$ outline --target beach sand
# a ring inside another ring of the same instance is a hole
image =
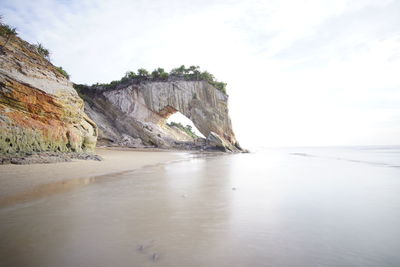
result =
[[[0,266],[59,267],[83,266],[112,267],[139,266],[144,267],[207,266],[230,267],[255,266],[328,266],[387,267],[400,266],[400,209],[400,178],[399,149],[319,148],[284,148],[266,150],[255,153],[213,155],[164,152],[97,151],[106,159],[102,162],[91,161],[29,166],[0,166],[2,171],[10,169],[9,175],[19,174],[2,180],[1,191],[18,192],[3,199],[0,208]],[[147,165],[134,171],[120,172]],[[9,188],[4,186],[5,181],[9,181]],[[24,186],[17,188],[19,182]],[[37,185],[28,188],[28,184]]]
[[[112,174],[117,174],[136,170],[144,167],[176,161],[182,160],[188,157],[190,153],[182,152],[160,151],[115,150],[117,149],[97,148],[95,153],[102,157],[104,161],[84,160],[74,160],[71,162],[66,162],[46,164],[18,165],[9,164],[7,165],[0,165],[0,206],[2,206],[30,200],[52,194],[70,190],[76,187],[90,183],[94,179],[106,179],[112,177]]]

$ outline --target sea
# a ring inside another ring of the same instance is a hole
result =
[[[310,267],[315,266],[356,267],[400,267],[400,146],[375,146],[371,147],[305,147],[260,149],[247,154],[227,154],[223,155],[186,153],[182,160],[147,167],[137,170],[91,180],[72,190],[0,208],[0,266],[168,266],[213,266],[217,267],[254,266]]]

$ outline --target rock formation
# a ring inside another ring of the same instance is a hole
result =
[[[170,78],[165,81],[146,81],[136,82],[132,81],[121,84],[111,90],[100,86],[85,87],[80,85],[80,94],[84,99],[86,104],[85,109],[87,113],[97,124],[99,128],[99,142],[104,143],[137,147],[150,145],[165,148],[191,148],[196,149],[217,147],[225,151],[242,151],[233,133],[227,105],[228,96],[205,81],[191,81]],[[165,124],[168,117],[178,111],[190,119],[202,134],[209,138],[195,140],[181,131]]]
[[[0,36],[0,58],[0,154],[27,152],[49,151],[74,152],[90,151],[96,146],[97,130],[96,124],[84,113],[84,102],[78,95],[68,80],[51,63],[38,53],[35,47],[17,37],[15,37],[4,46],[6,38]]]
[[[148,147],[194,149],[216,149],[224,151],[242,151],[233,133],[227,105],[228,97],[216,83],[174,75],[161,79],[129,79],[122,81],[113,87],[101,86],[78,86],[74,89],[71,82],[66,78],[61,70],[54,66],[41,54],[39,49],[15,36],[11,39],[0,35],[0,155],[24,154],[34,152],[80,152],[91,151],[95,148],[98,135],[100,144],[130,147]],[[178,111],[190,119],[198,129],[206,138],[195,138],[189,133],[176,126],[168,126],[166,122],[169,116]]]

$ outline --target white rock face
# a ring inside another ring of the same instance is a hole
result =
[[[207,137],[212,131],[233,148],[239,147],[232,129],[227,106],[228,96],[223,93],[205,81],[189,81],[180,80],[172,81],[143,82],[138,84],[130,84],[111,90],[103,90],[94,88],[84,91],[86,104],[86,111],[97,124],[100,130],[99,139],[109,140],[114,143],[122,143],[122,137],[127,135],[133,138],[140,138],[144,145],[154,145],[158,147],[174,147],[180,142],[195,142],[188,136],[178,132],[165,124],[168,117],[178,111],[188,117],[202,134]]]

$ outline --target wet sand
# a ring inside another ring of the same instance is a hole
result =
[[[113,175],[136,170],[148,166],[177,161],[190,157],[190,153],[182,152],[158,151],[120,150],[103,148],[97,148],[95,153],[102,157],[104,161],[82,160],[74,160],[71,162],[66,162],[46,164],[18,165],[0,165],[0,206],[32,199],[46,194],[63,192],[87,183],[96,178],[109,177]]]
[[[79,174],[96,172],[99,176],[61,180],[57,182],[47,173],[45,177],[55,182],[39,185],[19,198],[10,199],[0,207],[0,266],[59,267],[92,266],[100,267],[155,266],[171,267],[180,266],[192,267],[205,266],[231,267],[254,266],[280,266],[284,267],[315,266],[393,267],[400,266],[400,256],[398,252],[400,245],[400,180],[399,157],[400,151],[362,150],[300,148],[284,150],[272,150],[248,154],[202,155],[162,152],[136,152],[106,151],[111,158],[102,162],[82,162],[44,165],[40,172],[51,171],[60,176],[67,166],[82,166]],[[156,164],[131,171],[121,172],[121,168],[130,169],[141,164],[149,165],[150,161]],[[38,165],[25,166],[11,166],[14,170],[28,167],[36,170]],[[26,181],[35,180],[32,175],[21,179]]]

